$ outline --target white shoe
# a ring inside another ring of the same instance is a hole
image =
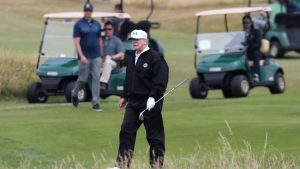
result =
[[[106,168],[109,169],[121,169],[118,167],[114,167],[112,168]]]
[[[253,74],[253,81],[255,82],[259,82],[259,75],[257,74]]]

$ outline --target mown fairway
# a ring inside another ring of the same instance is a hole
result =
[[[196,147],[214,152],[221,146],[219,139],[219,132],[227,137],[233,148],[240,149],[245,147],[244,141],[249,141],[254,153],[261,154],[265,145],[266,134],[267,132],[267,155],[283,153],[292,157],[300,157],[300,86],[300,55],[291,52],[286,59],[275,60],[284,67],[287,86],[286,93],[281,95],[271,95],[267,88],[256,88],[252,90],[247,98],[233,99],[224,99],[220,91],[210,91],[207,100],[193,100],[189,95],[188,88],[190,84],[185,84],[166,98],[163,115],[165,124],[167,157],[182,156],[186,157],[200,150]],[[64,102],[64,97],[51,97],[48,104],[28,104],[24,98],[12,99],[6,99],[1,96],[0,100],[0,162],[4,161],[11,165],[19,166],[20,161],[30,159],[34,165],[45,167],[74,154],[78,160],[88,164],[93,164],[93,152],[97,157],[104,156],[106,164],[110,165],[116,156],[118,145],[118,136],[123,114],[116,106],[118,97],[110,97],[106,100],[100,100],[105,112],[97,113],[91,110],[90,103],[82,103],[78,108],[74,108],[69,104]],[[193,49],[194,37],[191,26],[186,32],[165,30],[163,26],[162,29],[153,31],[153,36],[161,40],[165,45],[167,61],[170,67],[170,74],[169,89],[186,77],[196,77],[193,67]],[[39,39],[42,28],[42,19],[34,13],[25,16],[9,12],[4,15],[10,17],[6,21],[11,24],[17,24],[16,20],[21,22],[20,28],[10,29],[4,25],[0,25],[1,38],[0,57],[9,51],[13,55],[33,55],[37,53]],[[142,125],[137,139],[135,159],[148,163],[148,147],[145,137],[145,132]],[[0,6],[4,7],[9,6],[0,0]],[[228,128],[226,122],[231,126],[232,134]],[[28,31],[31,26],[33,31]],[[192,28],[194,23],[190,23]],[[65,2],[70,4],[74,2]]]

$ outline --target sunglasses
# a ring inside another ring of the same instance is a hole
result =
[[[108,28],[103,30],[107,31],[111,31],[113,29],[111,28]]]

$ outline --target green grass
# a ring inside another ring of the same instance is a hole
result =
[[[266,88],[254,88],[248,98],[232,99],[224,99],[220,91],[210,91],[207,100],[192,100],[188,93],[188,84],[184,85],[169,95],[166,99],[163,113],[165,122],[167,157],[172,157],[178,155],[187,156],[195,152],[195,148],[199,145],[203,148],[213,152],[218,150],[219,146],[218,136],[219,132],[229,135],[225,120],[229,122],[233,132],[233,136],[229,137],[232,146],[239,150],[244,147],[244,140],[250,141],[254,153],[261,154],[264,146],[264,138],[267,131],[269,136],[267,148],[269,155],[273,154],[284,153],[288,156],[300,157],[299,145],[300,117],[299,95],[300,91],[297,86],[300,81],[299,74],[297,70],[299,58],[291,56],[286,59],[276,60],[285,67],[287,86],[286,93],[282,95],[271,95]],[[65,98],[59,97],[52,97],[49,104],[27,104],[25,100],[21,99],[0,102],[0,159],[16,166],[24,159],[30,159],[34,165],[49,165],[74,153],[78,160],[91,165],[94,161],[91,155],[94,153],[99,156],[104,153],[108,163],[114,159],[118,146],[118,135],[123,113],[116,108],[118,97],[111,97],[101,102],[104,109],[104,113],[97,113],[91,110],[91,103],[83,103],[77,110],[69,104],[62,103]],[[193,35],[161,31],[154,31],[153,36],[160,37],[166,48],[166,57],[170,67],[170,78],[169,89],[186,77],[195,77],[193,66],[193,53],[190,48],[193,44]],[[138,133],[135,158],[147,162],[148,147],[143,126]]]
[[[266,131],[269,136],[267,149],[269,154],[284,153],[289,156],[300,156],[299,141],[299,98],[296,97],[297,94],[290,94],[291,99],[284,95],[280,95],[272,96],[264,91],[258,93],[256,92],[247,98],[241,99],[222,99],[220,94],[215,92],[213,96],[204,101],[192,100],[186,95],[187,87],[185,86],[178,92],[171,94],[165,103],[164,112],[166,138],[167,158],[178,155],[185,156],[192,154],[198,145],[205,149],[212,151],[217,151],[219,147],[218,136],[218,131],[228,137],[233,147],[240,149],[244,147],[243,139],[251,142],[253,152],[260,154],[263,150]],[[0,156],[2,160],[18,165],[20,160],[26,158],[31,159],[37,166],[41,161],[44,165],[65,158],[71,154],[75,154],[78,160],[93,164],[92,153],[97,155],[105,154],[106,159],[114,159],[118,146],[118,134],[123,114],[116,107],[117,98],[113,97],[101,102],[105,111],[102,113],[97,113],[91,110],[90,103],[81,104],[78,109],[74,108],[69,104],[61,103],[56,103],[29,105],[23,101],[12,102],[2,102],[0,112]],[[142,126],[139,132],[137,140],[136,153],[142,156],[134,156],[138,159],[143,161],[147,154],[147,144],[145,138],[145,132]],[[225,120],[230,124],[233,134],[231,137],[226,125]]]
[[[188,91],[188,84],[183,85],[165,99],[163,114],[164,118],[166,137],[166,153],[167,159],[176,164],[188,159],[199,158],[205,155],[206,151],[213,153],[220,151],[219,132],[226,136],[234,149],[241,152],[245,146],[244,141],[250,142],[253,153],[262,155],[264,151],[266,133],[268,133],[267,156],[277,155],[283,153],[288,157],[294,157],[299,167],[300,159],[300,149],[299,145],[300,139],[300,91],[299,87],[300,79],[299,66],[300,56],[291,52],[286,59],[276,59],[284,67],[287,86],[286,94],[272,96],[267,88],[256,88],[252,90],[247,98],[231,99],[224,99],[220,91],[210,91],[207,100],[194,100],[190,98]],[[111,97],[106,100],[100,100],[105,112],[99,113],[92,111],[90,103],[82,103],[78,108],[74,108],[69,104],[64,103],[64,97],[51,97],[48,104],[28,104],[24,97],[18,98],[7,96],[0,96],[0,166],[3,161],[16,168],[29,159],[32,165],[41,168],[54,165],[54,163],[75,154],[77,161],[89,165],[94,165],[93,154],[101,159],[105,158],[103,167],[112,164],[117,152],[119,131],[123,115],[122,111],[118,110],[116,104],[119,98]],[[51,11],[43,8],[31,10],[30,4],[23,3],[20,9],[9,8],[11,4],[17,5],[16,1],[6,3],[0,0],[1,14],[7,24],[0,24],[0,58],[8,53],[10,57],[20,56],[34,58],[37,52],[43,24],[40,14]],[[183,25],[177,24],[171,24],[172,20],[166,20],[158,18],[171,27],[164,27],[160,30],[152,30],[152,36],[162,41],[166,50],[166,59],[170,67],[170,74],[169,89],[186,77],[196,77],[193,65],[193,48],[194,44],[193,25],[188,27],[185,21]],[[138,134],[135,155],[134,159],[148,165],[148,147],[145,136],[145,129],[141,127]],[[2,77],[4,72],[9,75],[22,79],[23,92],[31,81],[23,79],[17,75],[12,75],[0,68]],[[194,11],[199,10],[192,8],[191,17],[183,16],[192,21]],[[56,6],[49,1],[45,5],[52,7]],[[225,121],[230,125],[233,135],[229,131]],[[54,10],[58,11],[65,8],[60,6]],[[66,4],[74,4],[70,1],[65,1]],[[38,2],[37,7],[44,6]],[[11,65],[12,71],[16,69]],[[67,10],[72,8],[68,5]],[[214,160],[213,156],[208,158]],[[165,16],[166,12],[160,15]],[[178,21],[175,17],[173,21]],[[17,80],[14,84],[19,84]]]
[[[243,140],[248,140],[251,144],[254,152],[261,153],[264,143],[265,132],[269,133],[268,148],[268,153],[284,153],[290,156],[300,156],[300,150],[298,145],[300,140],[299,133],[300,114],[299,97],[300,92],[298,88],[299,78],[297,70],[297,58],[290,57],[285,60],[278,60],[285,68],[287,87],[286,93],[282,95],[271,95],[266,88],[259,88],[252,90],[249,97],[238,99],[224,99],[220,91],[211,91],[207,100],[192,100],[188,93],[188,83],[182,86],[168,96],[165,101],[164,114],[166,133],[167,156],[171,157],[179,154],[183,156],[193,153],[197,145],[209,150],[216,151],[218,147],[218,131],[228,136],[229,132],[224,121],[228,121],[233,131],[233,136],[229,138],[233,145],[239,149],[244,146]],[[0,142],[1,146],[0,157],[4,160],[16,165],[25,157],[31,159],[37,164],[41,161],[44,163],[48,161],[52,162],[64,158],[72,153],[76,155],[78,159],[89,163],[93,163],[92,153],[98,155],[104,153],[108,159],[113,159],[118,148],[118,134],[123,114],[116,108],[117,96],[101,101],[105,111],[101,113],[96,113],[91,110],[90,103],[81,104],[77,110],[69,104],[61,103],[64,99],[58,96],[50,99],[50,104],[28,104],[23,100],[0,102]],[[169,63],[171,72],[169,89],[175,84],[185,77],[191,77],[195,76],[191,65],[192,61],[192,54],[188,48],[192,43],[189,39],[192,35],[177,34],[158,31],[153,34],[161,37],[167,48],[174,49],[167,52],[167,59]],[[136,148],[138,154],[142,154],[143,161],[147,153],[147,144],[145,138],[145,132],[142,127],[139,133]],[[178,43],[179,37],[186,46],[172,47]]]

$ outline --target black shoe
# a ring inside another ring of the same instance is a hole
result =
[[[93,110],[99,112],[103,111],[100,105],[97,103],[98,104],[94,104],[92,108]]]
[[[78,107],[78,97],[76,96],[72,96],[71,99],[71,101],[74,107]]]

